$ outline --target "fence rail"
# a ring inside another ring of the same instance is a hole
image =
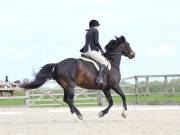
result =
[[[168,78],[180,77],[180,74],[163,74],[161,75],[138,75],[130,77],[124,78],[123,77],[122,81],[130,80],[130,79],[134,80],[135,84],[135,92],[136,100],[136,104],[138,104],[139,87],[139,79],[145,78],[143,79],[147,80],[145,81],[146,83],[146,87],[145,85],[146,89],[146,94],[149,95],[150,91],[149,92],[150,84],[150,78],[164,78],[164,93],[167,94],[168,94]],[[171,92],[175,93],[174,88]],[[160,92],[159,94],[161,94]]]
[[[0,97],[0,101],[2,99],[23,99],[24,101],[25,106],[49,106],[64,105],[63,98],[63,92],[62,88],[58,89],[36,89],[31,91],[19,88],[0,88],[0,91],[23,91],[25,95],[21,96],[10,96]],[[165,74],[163,75],[141,75],[133,76],[125,78],[122,78],[121,83],[121,85],[123,89],[125,92],[125,95],[130,95],[135,96],[135,103],[138,104],[138,97],[140,94],[140,88],[139,79],[145,79],[145,92],[148,96],[150,93],[150,79],[155,78],[160,78],[165,80],[163,81],[164,87],[164,92],[158,94],[167,94],[168,92],[168,79],[171,78],[177,77],[180,78],[180,74]],[[80,88],[76,87],[75,101],[85,101],[86,99],[86,102],[76,102],[76,104],[81,105],[91,104],[104,105],[105,99],[104,101],[104,96],[101,91],[95,91],[91,92],[85,89]],[[134,88],[133,92],[129,93],[125,91],[126,87],[122,83],[128,81],[133,81]],[[113,96],[117,96],[114,92],[112,95]],[[173,90],[171,91],[175,93],[175,90],[171,89]],[[52,100],[52,103],[44,103],[47,102],[51,102]]]

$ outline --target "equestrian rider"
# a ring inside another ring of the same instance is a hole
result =
[[[101,55],[104,53],[104,52],[100,44],[99,43],[99,33],[98,28],[100,25],[98,21],[96,20],[91,20],[89,23],[89,29],[85,30],[87,31],[85,39],[86,39],[84,47],[79,51],[81,52],[86,56],[90,57],[91,58],[100,64],[99,72],[97,77],[96,79],[96,83],[99,85],[103,85],[104,83],[104,75],[106,68],[108,64],[108,63],[104,56]]]

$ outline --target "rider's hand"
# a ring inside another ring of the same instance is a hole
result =
[[[104,52],[105,51],[101,50],[101,53],[104,57]]]

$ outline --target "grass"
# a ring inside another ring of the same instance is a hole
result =
[[[165,95],[155,95],[151,96],[140,96],[138,99],[140,104],[148,104],[155,105],[153,104],[157,105],[155,104],[161,104],[159,105],[164,104],[180,104],[180,95],[169,96]]]
[[[0,106],[4,106],[15,105],[24,105],[24,100],[22,99],[0,99]]]
[[[152,95],[148,96],[138,96],[137,100],[138,102],[138,104],[147,105],[163,105],[167,104],[180,105],[180,95],[169,96],[167,95]],[[22,99],[0,99],[0,106],[18,105],[24,105],[24,100]],[[98,104],[98,98],[93,100],[75,100],[75,104],[77,104],[77,106],[97,106]],[[126,96],[127,100],[127,104],[136,104],[136,97],[134,96]],[[113,98],[114,104],[122,104],[122,101],[120,97],[118,96],[114,96]],[[40,104],[50,104],[48,103],[54,104],[58,102],[54,101],[49,101],[51,102],[46,101],[37,102]],[[88,104],[82,105],[78,105],[78,103],[85,103],[87,102],[91,103],[93,102],[97,103],[97,104],[92,104],[86,105]],[[66,104],[62,105],[59,106],[66,106]],[[37,104],[36,102],[35,104]],[[107,104],[107,101],[106,102]]]
[[[147,105],[160,105],[175,104],[173,105],[177,104],[180,105],[180,95],[169,96],[167,95],[153,95],[149,96],[138,96],[137,98],[137,102],[138,104]],[[134,96],[128,96],[126,97],[127,99],[128,104],[135,104],[136,102],[136,97]],[[115,103],[122,102],[120,98],[116,96],[115,98],[114,96],[114,101]]]

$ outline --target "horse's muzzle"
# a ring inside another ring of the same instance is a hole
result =
[[[133,59],[135,57],[135,53],[132,49],[129,55],[129,59]]]

